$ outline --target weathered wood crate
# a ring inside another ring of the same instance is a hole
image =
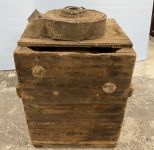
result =
[[[107,20],[106,31],[105,36],[99,39],[74,42],[70,41],[57,41],[49,39],[23,38],[18,42],[18,46],[14,54],[17,74],[19,83],[17,87],[18,96],[22,99],[30,134],[33,145],[38,146],[67,147],[112,147],[116,146],[120,131],[124,115],[127,99],[132,93],[131,81],[136,55],[132,48],[132,44],[128,38],[114,20]]]

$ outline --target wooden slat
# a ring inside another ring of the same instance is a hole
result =
[[[92,77],[94,78],[90,77],[89,76],[89,80],[86,80],[85,81],[86,77],[71,77],[67,78],[63,76],[57,77],[53,77],[41,79],[40,80],[36,78],[32,77],[21,77],[17,78],[19,79],[20,86],[21,88],[26,90],[27,89],[33,89],[44,90],[45,88],[49,90],[53,90],[57,87],[59,89],[57,86],[63,86],[65,88],[69,87],[71,88],[75,87],[82,88],[88,88],[88,87],[92,89],[92,88],[94,89],[98,88],[102,88],[103,84],[107,83],[106,82],[105,77],[103,79],[103,74],[102,77],[96,77],[98,78]],[[112,81],[117,80],[116,85],[117,83],[117,87],[119,84],[123,84],[119,86],[122,88],[127,87],[130,83],[130,78],[120,79],[120,76],[118,76],[113,78],[112,77]],[[69,85],[66,83],[70,82]],[[62,81],[61,83],[57,81]],[[80,80],[80,84],[79,82]],[[122,75],[121,76],[122,78]]]
[[[100,128],[101,129],[94,127],[89,128],[87,127],[77,128],[69,127],[68,125],[68,127],[64,129],[58,128],[55,127],[55,129],[45,128],[40,129],[34,128],[30,128],[30,133],[32,137],[35,137],[35,139],[39,139],[41,138],[43,142],[46,139],[51,139],[51,141],[58,142],[71,142],[71,140],[75,142],[86,141],[88,142],[96,140],[99,141],[112,141],[116,140],[118,136],[117,133],[121,130],[119,129],[115,129],[111,131],[111,130]]]
[[[82,90],[65,89],[64,91],[63,89],[55,91],[56,90],[48,90],[44,91],[40,90],[20,90],[20,92],[21,98],[25,99],[23,101],[24,104],[37,104],[35,103],[42,104],[82,104],[104,104],[115,105],[113,104],[120,105],[125,104],[128,96],[127,90],[125,94],[122,90],[122,92],[116,92],[112,94],[108,94],[103,92],[102,88],[98,90],[80,89]]]
[[[78,122],[61,122],[60,125],[62,126],[57,125],[59,126],[57,126],[56,122],[40,122],[32,120],[31,120],[28,125],[29,125],[29,128],[34,129],[36,127],[38,129],[42,129],[46,128],[44,129],[52,128],[50,129],[57,128],[61,128],[59,127],[66,128],[70,127],[72,128],[74,127],[76,131],[79,128],[77,127],[84,128],[88,128],[86,129],[90,128],[88,129],[94,128],[95,125],[96,129],[97,127],[100,128],[106,129],[108,130],[112,130],[112,129],[114,130],[119,129],[121,128],[121,124],[118,122],[110,123],[106,124],[108,123],[104,124],[106,123],[101,124],[98,122],[97,121],[94,125],[94,122],[93,122],[92,126],[90,126],[88,125],[92,123],[90,121],[88,122],[82,122],[84,123]]]
[[[41,147],[57,148],[112,148],[116,146],[117,144],[117,140],[113,141],[99,141],[83,142],[76,142],[70,141],[72,142],[53,142],[50,140],[45,140],[47,139],[43,140],[39,139],[35,140],[35,137],[32,141],[33,145],[38,148],[40,147],[43,148]]]
[[[44,39],[30,38],[21,38],[18,43],[19,46],[25,46],[30,47],[28,46],[46,47],[121,47],[132,47],[132,44],[128,37],[126,35],[115,21],[110,19],[107,21],[106,30],[105,36],[102,37],[98,39],[93,40],[75,41],[63,41],[53,40],[48,38]]]
[[[129,83],[131,79],[133,69],[135,61],[135,57],[136,57],[135,53],[102,53],[96,54],[88,53],[56,52],[51,52],[53,53],[47,52],[37,52],[30,50],[32,49],[24,48],[18,48],[15,52],[15,60],[18,77],[20,82],[23,83],[23,82],[28,83],[28,80],[30,80],[35,83],[41,84],[41,82],[47,83],[44,85],[48,85],[47,81],[48,83],[52,82],[51,87],[57,79],[58,83],[55,84],[61,83],[61,86],[64,86],[63,82],[72,84],[72,85],[76,86],[77,85],[72,82],[79,82],[80,80],[80,85],[89,83],[98,83],[98,81],[102,82],[103,79],[103,81],[110,80],[114,81],[123,80],[127,80],[127,83]],[[34,79],[32,73],[32,68],[36,66],[42,66],[45,70],[45,74],[44,78],[36,80],[35,76]]]
[[[46,115],[46,114],[48,115],[53,114],[58,115],[63,114],[61,115],[66,115],[66,116],[75,114],[78,115],[96,115],[96,116],[103,113],[111,114],[124,113],[125,108],[125,104],[118,105],[102,104],[74,104],[76,105],[70,104],[58,104],[58,105],[50,103],[51,104],[37,104],[37,101],[36,104],[24,104],[25,109],[32,113],[38,113]]]
[[[35,107],[30,105],[24,105],[24,107],[26,114],[28,122],[33,121],[45,122],[56,123],[54,124],[60,127],[62,123],[72,122],[70,123],[80,122],[80,124],[84,124],[84,122],[86,122],[92,125],[93,123],[94,125],[101,124],[109,124],[109,125],[115,122],[121,122],[123,118],[125,106],[123,104],[123,108],[119,106],[114,105],[114,106],[102,104],[100,108],[98,106],[98,110],[91,110],[96,108],[94,107],[96,106],[90,106],[92,107],[88,109],[88,103],[86,108],[86,106],[83,108],[82,106],[82,109],[87,109],[83,111],[72,110],[71,108],[68,109],[64,104],[63,107],[64,110],[61,110],[60,108],[54,111],[55,110],[51,109],[55,107],[51,105],[49,110],[45,105],[40,107],[43,107],[41,108],[40,109],[38,105],[35,105]],[[74,108],[79,108],[79,104],[77,107],[75,104]],[[73,104],[71,105],[72,104],[68,105],[71,107],[72,106],[73,108]],[[77,126],[73,127],[76,128]]]

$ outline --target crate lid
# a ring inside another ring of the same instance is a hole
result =
[[[55,40],[54,40],[50,38],[38,38],[22,37],[18,42],[18,46],[35,47],[104,47],[119,48],[128,47],[132,47],[132,43],[128,37],[116,22],[115,20],[111,19],[107,19],[106,24],[106,26],[105,35],[99,38],[90,40],[76,41]]]

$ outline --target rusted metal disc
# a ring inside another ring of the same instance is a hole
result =
[[[93,10],[86,9],[82,7],[69,6],[62,9],[52,10],[51,10],[44,14],[39,13],[36,9],[33,14],[29,17],[29,23],[24,32],[22,36],[23,37],[32,37],[41,38],[48,37],[53,39],[62,40],[72,40],[76,41],[77,40],[82,40],[95,39],[100,37],[104,35],[105,31],[106,20],[107,16],[103,13]]]

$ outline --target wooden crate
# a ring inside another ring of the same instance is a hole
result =
[[[33,145],[37,146],[68,147],[112,147],[116,146],[120,131],[124,115],[127,99],[132,94],[131,81],[136,55],[128,38],[119,27],[114,20],[108,20],[107,24],[106,35],[100,39],[76,42],[68,41],[56,41],[49,39],[44,39],[24,38],[19,41],[17,49],[15,51],[14,56],[19,83],[17,86],[17,93],[22,99],[31,138]]]

